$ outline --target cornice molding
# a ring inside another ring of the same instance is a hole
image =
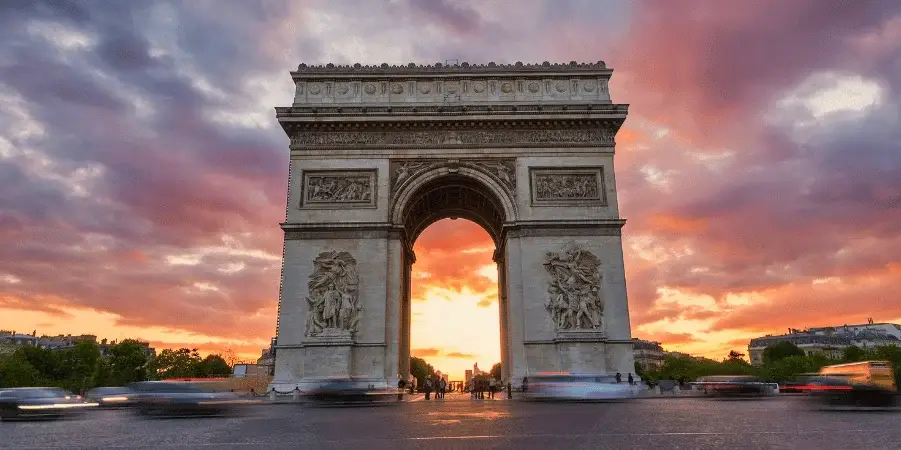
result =
[[[520,73],[577,72],[612,72],[603,61],[592,63],[581,63],[574,61],[567,63],[551,63],[546,61],[540,64],[516,62],[512,64],[499,64],[492,62],[485,64],[471,64],[467,62],[451,65],[436,63],[432,65],[419,65],[412,63],[405,65],[391,65],[384,63],[377,65],[363,65],[359,63],[351,65],[338,65],[331,63],[320,65],[308,65],[303,63],[298,66],[296,71],[291,72],[292,76],[317,75],[381,75],[448,74],[464,75],[469,74],[485,74],[511,72]]]

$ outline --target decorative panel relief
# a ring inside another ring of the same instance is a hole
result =
[[[538,168],[530,167],[531,200],[533,206],[571,206],[575,205],[592,206],[606,206],[607,202],[603,166],[595,167]]]
[[[305,208],[376,208],[376,189],[377,171],[373,169],[354,169],[352,170],[303,170],[302,201],[300,207]]]
[[[500,184],[511,196],[515,191],[516,184],[515,169],[515,158],[495,158],[491,159],[471,159],[453,160],[435,159],[407,159],[391,160],[390,167],[390,178],[392,197],[396,194],[406,181],[426,171],[439,167],[446,167],[451,169],[459,167],[468,167],[483,172]]]

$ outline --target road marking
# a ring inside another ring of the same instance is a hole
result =
[[[364,438],[337,440],[333,439],[313,440],[305,443],[314,444],[346,444],[354,442],[367,443],[377,442],[417,441],[468,440],[544,438],[569,439],[592,437],[614,437],[621,436],[644,437],[673,436],[736,436],[757,435],[790,435],[794,436],[805,435],[866,433],[886,432],[889,430],[825,430],[821,431],[776,431],[732,432],[671,432],[649,433],[616,433],[578,434],[528,434],[504,435],[439,436],[398,438]],[[232,447],[275,446],[287,446],[291,443],[284,442],[245,441],[237,442],[193,443],[130,445],[103,445],[104,448],[125,449],[150,448]],[[24,450],[59,449],[67,449],[80,446],[74,444],[64,446],[49,446],[15,447]]]

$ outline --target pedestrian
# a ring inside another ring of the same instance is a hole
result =
[[[439,385],[440,394],[440,398],[444,399],[446,391],[447,387],[447,383],[445,379],[441,378]]]
[[[432,389],[432,382],[430,378],[426,377],[424,381],[423,388],[423,390],[425,394],[425,400],[430,400],[430,396]]]
[[[630,373],[628,373],[628,382],[630,385],[634,385],[634,379],[632,374]]]
[[[497,383],[496,378],[492,377],[489,382],[489,397],[490,399],[494,399],[494,395],[497,388]]]
[[[617,372],[615,376],[616,383],[621,383],[622,381],[622,377],[621,373]]]

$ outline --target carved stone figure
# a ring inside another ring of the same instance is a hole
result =
[[[535,179],[536,199],[543,200],[565,200],[596,199],[600,199],[599,184],[596,173],[581,173],[559,174],[547,173],[536,175]]]
[[[515,163],[511,160],[489,160],[485,161],[478,161],[474,164],[481,166],[502,183],[503,186],[512,192],[515,188]]]
[[[314,261],[314,270],[308,283],[309,295],[306,299],[309,309],[309,314],[306,326],[306,335],[311,337],[323,334],[339,334],[343,332],[357,332],[361,307],[358,297],[358,290],[359,278],[356,271],[356,260],[347,252],[330,251],[321,253]]]
[[[311,175],[307,177],[305,203],[352,203],[369,202],[373,199],[371,175],[345,176],[341,175]]]
[[[569,242],[562,253],[547,252],[547,262],[543,265],[551,277],[549,284],[546,306],[558,330],[599,329],[602,323],[603,303],[600,294],[600,260],[589,251],[580,248]]]

